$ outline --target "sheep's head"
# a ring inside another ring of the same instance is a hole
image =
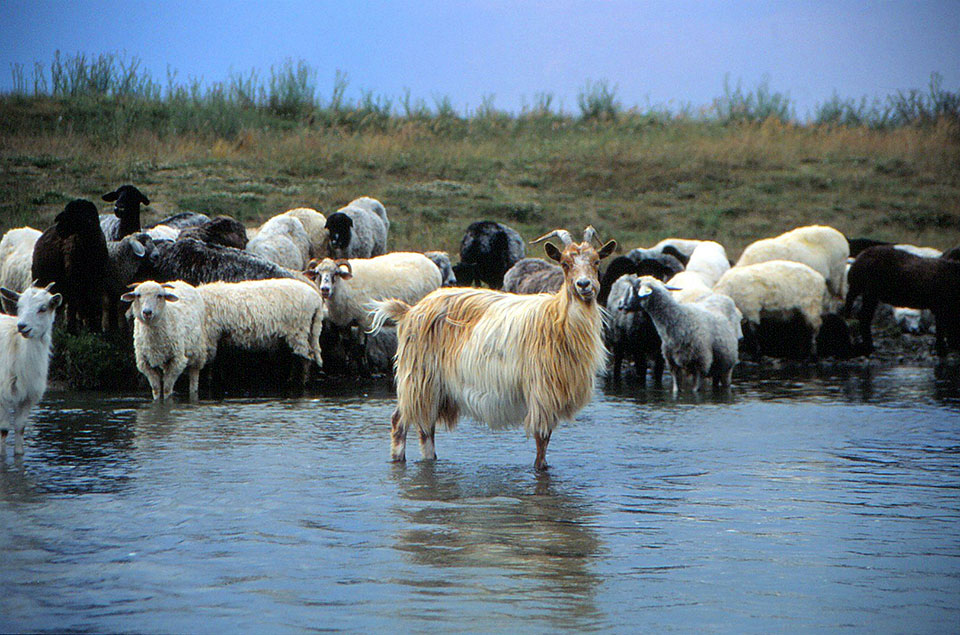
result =
[[[668,286],[653,276],[646,275],[638,278],[621,301],[618,308],[622,311],[638,311],[644,308],[651,297],[659,293],[666,294],[667,291],[679,291],[679,288]]]
[[[140,209],[140,204],[149,205],[150,203],[146,196],[133,185],[123,185],[116,190],[103,195],[102,200],[109,202],[114,202],[114,214],[119,218],[135,218],[139,219]]]
[[[56,228],[57,234],[61,237],[67,237],[85,231],[92,231],[94,227],[99,230],[99,213],[96,207],[92,202],[82,199],[75,199],[67,204],[62,212],[55,217]]]
[[[329,239],[332,246],[343,250],[349,246],[351,239],[351,230],[353,226],[353,221],[350,216],[342,212],[335,212],[327,218],[325,226],[329,233]]]
[[[180,299],[171,291],[174,289],[173,285],[165,283],[161,284],[153,281],[147,281],[133,286],[133,290],[121,296],[122,301],[132,303],[132,308],[135,318],[146,324],[150,324],[159,319],[164,311],[166,302],[175,302]]]
[[[315,283],[323,299],[328,300],[333,296],[338,279],[349,280],[352,276],[352,266],[348,260],[334,260],[330,258],[326,258],[321,261],[312,260],[304,274]]]
[[[20,294],[6,288],[0,288],[0,294],[9,302],[16,306],[17,328],[20,335],[25,338],[42,338],[51,332],[56,310],[62,302],[62,297],[59,293],[51,294],[52,283],[43,289],[33,285]]]
[[[599,291],[599,263],[616,249],[616,242],[612,240],[597,249],[590,243],[595,242],[599,243],[596,230],[588,226],[584,233],[584,241],[576,244],[569,233],[563,229],[558,229],[533,241],[535,243],[558,237],[565,246],[562,251],[550,242],[546,242],[544,246],[547,255],[560,264],[564,274],[566,289],[576,298],[586,303],[594,302]]]

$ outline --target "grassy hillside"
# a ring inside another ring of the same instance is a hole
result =
[[[750,241],[808,223],[829,223],[851,236],[864,236],[947,248],[960,243],[960,142],[956,128],[948,123],[891,130],[788,125],[771,118],[765,122],[729,125],[701,122],[609,122],[445,135],[414,122],[386,131],[352,131],[303,124],[289,130],[243,130],[232,139],[194,134],[158,135],[143,129],[109,144],[97,136],[66,131],[5,132],[0,137],[0,230],[26,224],[43,229],[70,198],[83,197],[99,201],[99,195],[129,181],[142,189],[151,199],[145,222],[182,210],[229,214],[251,225],[290,207],[305,205],[329,213],[356,196],[369,195],[383,200],[391,216],[391,246],[395,249],[456,249],[464,228],[474,220],[489,218],[508,223],[530,237],[558,226],[577,228],[589,223],[628,247],[647,245],[669,235],[717,239],[734,255]]]

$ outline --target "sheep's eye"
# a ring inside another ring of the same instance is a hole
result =
[[[41,307],[40,307],[38,312],[43,313],[47,311],[47,307],[43,306]]]

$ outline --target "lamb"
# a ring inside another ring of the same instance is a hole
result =
[[[445,251],[428,251],[423,254],[437,266],[441,273],[442,282],[442,286],[457,286],[457,280],[454,274],[449,254]]]
[[[49,228],[37,239],[32,260],[31,275],[38,285],[54,283],[56,291],[60,293],[67,308],[68,329],[75,332],[78,322],[83,322],[90,330],[99,330],[104,283],[103,272],[110,268],[106,242],[100,227],[97,208],[91,201],[77,199],[67,204],[64,210],[55,219],[55,224]]]
[[[370,306],[373,301],[395,298],[410,303],[415,303],[431,292],[441,287],[442,280],[438,268],[423,254],[407,252],[395,252],[372,258],[335,261],[329,258],[317,263],[304,274],[314,281],[327,306],[329,321],[340,327],[359,326],[368,332],[372,325]]]
[[[944,258],[927,258],[914,255],[891,246],[876,246],[864,250],[856,259],[848,273],[849,292],[846,300],[845,313],[849,315],[856,299],[863,296],[858,317],[863,349],[869,354],[873,349],[870,327],[878,301],[898,306],[932,310],[935,321],[937,355],[946,355],[948,339],[953,346],[960,342],[960,263]]]
[[[137,367],[148,379],[154,400],[169,399],[172,395],[175,383],[184,370],[189,371],[189,399],[196,400],[198,393],[200,371],[212,356],[212,349],[205,335],[205,302],[193,285],[180,281],[162,284],[147,280],[122,296],[123,301],[132,303],[132,311],[135,317],[134,334],[134,348]]]
[[[326,228],[326,219],[322,214],[311,208],[301,207],[286,211],[281,215],[294,217],[300,220],[308,236],[310,244],[309,255],[311,259],[321,259],[327,257],[330,251],[329,238],[329,233]]]
[[[21,293],[31,286],[32,279],[31,270],[34,246],[43,232],[29,227],[23,227],[10,230],[4,234],[0,242],[0,286]],[[3,312],[13,315],[16,311],[15,306],[3,302],[2,307]]]
[[[513,293],[525,294],[542,293],[556,293],[563,285],[564,275],[562,269],[558,266],[539,258],[523,258],[514,264],[505,274],[503,280],[503,291]],[[601,282],[601,295],[604,290]]]
[[[291,216],[279,215],[271,218],[261,226],[255,237],[250,240],[246,247],[247,251],[288,269],[298,271],[305,269],[310,260],[311,243],[302,223],[298,218]]]
[[[216,281],[237,281],[257,279],[290,278],[305,280],[301,273],[290,271],[265,259],[245,251],[232,248],[206,244],[198,240],[190,238],[173,242],[164,241],[155,243],[156,249],[150,259],[149,277],[160,282],[178,280],[182,280],[195,286]]]
[[[631,293],[620,305],[623,310],[636,310],[642,307],[651,318],[662,341],[661,351],[674,379],[673,391],[675,395],[682,389],[688,389],[694,393],[700,389],[703,377],[712,376],[714,387],[730,387],[733,369],[738,364],[738,346],[736,332],[728,318],[698,303],[680,303],[671,295],[667,285],[652,277],[646,276],[638,279],[631,288]]]
[[[238,221],[228,216],[217,216],[199,225],[189,227],[179,231],[176,237],[177,240],[189,238],[193,238],[209,244],[235,248],[241,250],[245,249],[248,241],[245,227]]]
[[[621,376],[621,368],[624,357],[633,358],[638,379],[643,382],[645,378],[647,366],[647,358],[652,357],[654,361],[653,377],[658,386],[661,382],[665,362],[661,352],[662,342],[652,321],[647,313],[641,310],[628,310],[621,306],[640,277],[635,274],[628,274],[620,277],[613,283],[607,303],[607,311],[608,319],[605,326],[605,344],[613,357],[611,367],[614,381],[619,383]]]
[[[197,291],[203,301],[205,339],[213,351],[222,337],[228,337],[231,343],[242,348],[260,350],[271,348],[281,341],[285,342],[294,354],[304,359],[304,370],[308,369],[310,362],[315,362],[319,368],[323,364],[320,346],[320,338],[325,311],[325,304],[311,283],[299,280],[270,279],[235,282],[216,282],[197,286]],[[303,379],[308,377],[304,371]]]
[[[16,316],[0,315],[0,455],[5,454],[5,442],[11,427],[15,434],[14,455],[24,454],[23,443],[24,431],[30,411],[38,403],[46,389],[54,318],[62,299],[61,294],[51,294],[49,284],[46,288],[29,287],[20,294],[6,288],[0,288],[0,296],[16,307]]]
[[[385,208],[374,198],[362,197],[352,201],[344,207],[327,217],[325,228],[329,232],[330,256],[336,259],[353,258],[369,258],[385,254],[389,224]]]
[[[395,362],[398,404],[391,419],[392,432],[391,455],[394,461],[404,461],[407,428],[418,427],[423,458],[435,460],[434,435],[437,423],[453,428],[461,411],[495,428],[517,425],[522,419],[525,430],[534,436],[537,448],[535,468],[544,471],[546,447],[559,420],[569,420],[591,400],[596,376],[605,366],[601,312],[596,302],[599,262],[615,250],[616,242],[610,241],[597,251],[587,240],[576,245],[565,230],[556,230],[534,242],[560,237],[564,244],[563,252],[551,243],[545,245],[547,255],[561,264],[565,273],[564,287],[554,294],[520,295],[490,290],[458,288],[438,289],[413,306],[393,299],[377,303],[375,329],[391,318],[398,323],[398,349]]]
[[[829,301],[829,295],[825,279],[822,275],[805,264],[784,260],[774,260],[753,264],[733,267],[723,275],[714,287],[713,292],[731,297],[747,324],[748,344],[759,354],[757,331],[763,317],[782,323],[789,322],[795,314],[799,314],[810,331],[809,345],[804,353],[816,355],[816,338],[822,323],[822,315]]]
[[[141,228],[140,216],[141,212],[140,205],[150,205],[148,198],[133,185],[124,185],[116,190],[103,195],[102,200],[114,203],[113,215],[105,214],[99,216],[99,223],[106,240],[119,240],[128,235],[139,232]]]
[[[514,229],[495,221],[485,220],[472,223],[467,229],[460,245],[460,263],[453,267],[456,278],[462,286],[477,286],[483,282],[493,289],[500,289],[503,285],[504,275],[515,263],[525,257],[525,246],[521,237]]]
[[[735,265],[742,266],[773,260],[786,260],[800,262],[807,265],[822,275],[833,296],[842,300],[846,293],[845,284],[845,269],[850,250],[848,242],[842,233],[831,227],[815,225],[797,228],[773,238],[762,239],[748,245]]]

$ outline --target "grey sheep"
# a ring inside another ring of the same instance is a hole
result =
[[[384,207],[378,200],[368,197],[362,197],[352,201],[342,208],[327,217],[325,227],[329,233],[330,247],[330,256],[335,259],[368,258],[386,253],[387,235],[390,224]]]
[[[503,291],[522,294],[547,293],[554,293],[562,287],[564,280],[564,276],[561,267],[540,258],[523,258],[515,263],[505,274],[503,280]]]
[[[155,243],[156,249],[151,257],[149,278],[159,282],[182,280],[194,286],[217,281],[235,282],[245,280],[281,278],[291,278],[306,280],[301,274],[293,272],[251,253],[233,248],[206,244],[198,240],[189,238],[173,242],[163,241]]]
[[[633,359],[639,382],[644,382],[647,366],[647,359],[652,358],[654,362],[653,379],[659,385],[662,381],[662,376],[665,363],[661,352],[662,342],[656,328],[649,315],[644,310],[632,310],[625,306],[621,306],[629,295],[633,294],[633,288],[640,278],[634,274],[628,274],[620,277],[613,283],[607,299],[607,317],[604,334],[605,344],[612,355],[612,363],[611,368],[614,381],[620,382],[622,361],[626,358]]]

